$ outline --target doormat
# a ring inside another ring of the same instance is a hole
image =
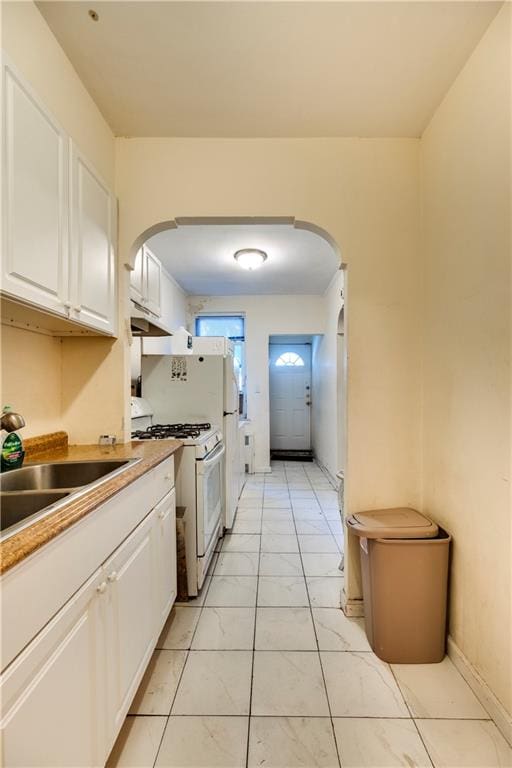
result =
[[[277,450],[271,449],[271,459],[283,460],[292,461],[313,461],[313,452],[310,450]]]

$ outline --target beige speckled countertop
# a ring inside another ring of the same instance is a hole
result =
[[[28,526],[0,543],[0,573],[4,573],[98,507],[145,473],[178,451],[182,445],[181,441],[169,439],[153,441],[135,441],[114,446],[84,445],[60,447],[37,453],[33,460],[25,462],[25,466],[31,463],[42,463],[48,461],[71,461],[113,459],[141,459],[121,473],[74,499],[70,499],[54,512]]]

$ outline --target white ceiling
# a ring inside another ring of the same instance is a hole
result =
[[[332,247],[322,237],[308,230],[296,229],[291,225],[278,224],[266,225],[186,225],[159,233],[148,240],[148,246],[161,260],[167,270],[188,294],[201,295],[300,294],[306,295],[323,294],[339,266],[340,262]],[[237,250],[250,247],[262,249],[269,255],[267,261],[256,271],[243,270],[234,259],[234,254]]]
[[[422,133],[434,111],[499,8],[500,2],[409,2],[265,2],[173,2],[88,0],[84,2],[38,2],[39,8],[116,135],[131,136],[242,137],[378,136],[417,137]],[[99,14],[99,22],[92,21],[87,12],[93,7]]]

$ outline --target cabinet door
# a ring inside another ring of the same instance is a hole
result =
[[[177,588],[176,532],[176,503],[175,490],[173,489],[155,508],[156,519],[154,527],[155,547],[156,559],[155,557],[157,587],[156,592],[157,601],[156,612],[156,633],[160,632],[174,602],[176,598]]]
[[[71,216],[72,270],[72,317],[80,322],[109,334],[114,334],[116,329],[116,276],[114,246],[115,201],[108,188],[88,162],[75,146],[71,144],[71,191],[72,197]]]
[[[9,65],[3,65],[3,232],[2,289],[5,293],[57,314],[66,315],[69,296],[68,273],[68,215],[67,140],[64,132]]]
[[[130,273],[130,297],[139,304],[143,306],[144,300],[144,285],[143,281],[144,277],[143,263],[144,259],[144,251],[142,247],[136,254],[134,268]]]
[[[101,571],[97,571],[3,673],[0,682],[3,715],[1,723],[3,752],[2,764],[8,766],[48,768],[76,766],[103,766],[106,753],[106,706],[107,690],[105,660],[105,605]]]
[[[155,519],[153,511],[104,565],[108,586],[109,622],[109,652],[108,657],[110,701],[109,729],[112,743],[116,737],[152,652],[154,646],[156,602],[154,576],[154,538],[152,530]]]
[[[148,248],[144,246],[145,258],[144,266],[145,272],[145,304],[146,308],[158,317],[161,315],[161,263]]]

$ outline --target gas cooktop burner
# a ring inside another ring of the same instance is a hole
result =
[[[137,430],[132,433],[132,439],[147,440],[173,438],[179,439],[190,438],[196,438],[200,436],[201,432],[207,431],[211,429],[211,423],[203,423],[187,424],[179,424],[153,425],[144,430]]]

